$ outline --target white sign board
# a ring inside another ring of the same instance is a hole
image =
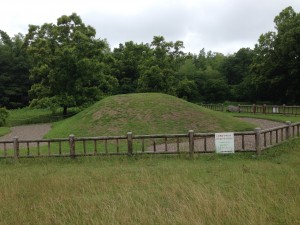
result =
[[[278,112],[278,107],[273,107],[273,113],[278,113],[279,111]]]
[[[216,153],[234,153],[234,133],[215,133],[215,141]]]

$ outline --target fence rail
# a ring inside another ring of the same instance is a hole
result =
[[[251,105],[238,105],[240,112],[258,113],[269,114],[274,114],[293,115],[300,115],[300,106],[296,106],[278,105],[258,105],[255,104]]]
[[[209,109],[216,111],[224,111],[224,105],[222,104],[203,104],[200,106],[202,106]]]
[[[115,155],[161,154],[190,154],[191,156],[198,153],[210,153],[215,152],[215,133],[196,133],[191,129],[187,134],[164,134],[142,135],[135,135],[130,132],[123,136],[80,137],[76,137],[70,134],[69,138],[44,139],[36,140],[20,140],[16,137],[8,141],[0,141],[0,158],[22,158],[45,157],[69,157],[74,158],[80,156]],[[258,127],[254,131],[240,132],[235,132],[235,152],[255,152],[259,155],[263,149],[276,145],[288,139],[300,136],[300,123],[295,123],[287,122],[286,125],[269,129],[262,130]]]
[[[284,104],[282,105],[265,105],[267,104],[259,105],[254,104],[250,105],[243,105],[239,104],[237,107],[236,111],[242,113],[251,113],[274,114],[293,115],[300,115],[300,106],[288,106]],[[224,105],[222,104],[202,104],[203,107],[216,111],[224,111],[225,109]]]

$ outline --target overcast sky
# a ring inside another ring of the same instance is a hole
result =
[[[202,48],[226,54],[235,52],[244,47],[248,47],[253,48],[258,39],[260,34],[265,33],[274,29],[274,17],[280,13],[285,7],[292,6],[296,12],[300,12],[300,0],[83,0],[38,0],[2,0],[0,6],[0,29],[6,32],[11,36],[18,33],[27,34],[28,24],[41,25],[46,22],[56,23],[57,18],[63,15],[71,15],[74,11],[80,16],[85,24],[90,25],[96,29],[97,33],[97,37],[108,40],[111,47],[116,47],[121,43],[132,40],[137,43],[150,43],[154,36],[163,35],[167,41],[173,41],[180,40],[184,42],[185,50],[187,52],[199,53]]]

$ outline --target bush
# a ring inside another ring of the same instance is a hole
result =
[[[0,108],[0,126],[3,126],[4,125],[9,114],[6,108]]]

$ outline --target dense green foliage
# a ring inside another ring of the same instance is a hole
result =
[[[16,35],[11,39],[5,32],[0,30],[0,107],[4,106],[8,108],[16,108],[21,107],[28,104],[29,99],[28,96],[28,91],[31,84],[29,80],[29,70],[30,66],[29,61],[29,57],[26,51],[23,47],[24,41],[24,37],[20,34]]]
[[[30,71],[30,76],[34,83],[29,92],[33,99],[30,105],[45,105],[53,108],[60,106],[64,108],[64,114],[67,114],[67,107],[79,106],[99,99],[103,93],[110,93],[114,85],[117,81],[107,73],[106,69],[107,65],[104,63],[106,54],[109,50],[106,41],[95,39],[96,32],[91,26],[86,26],[75,13],[70,16],[62,16],[57,20],[57,24],[45,24],[40,27],[31,25],[25,39],[25,43],[29,53],[33,59],[32,67]]]
[[[255,79],[258,91],[262,94],[258,97],[262,100],[276,99],[278,101],[285,102],[300,103],[300,32],[300,13],[296,13],[290,6],[281,12],[274,20],[277,32],[269,32],[260,36],[259,41],[255,48],[255,55],[253,65],[253,71],[255,75]]]
[[[275,31],[261,35],[254,49],[242,48],[234,54],[226,56],[220,53],[202,50],[197,54],[183,53],[184,43],[180,41],[173,42],[165,40],[163,36],[155,36],[151,43],[136,43],[129,41],[111,51],[106,40],[96,39],[96,30],[90,26],[86,26],[78,15],[63,16],[58,19],[56,24],[46,23],[41,26],[30,25],[25,38],[20,34],[11,39],[5,32],[1,31],[0,48],[0,105],[9,108],[14,108],[28,105],[28,90],[31,101],[31,106],[51,108],[54,112],[57,107],[63,107],[65,114],[68,107],[87,105],[107,95],[143,92],[159,92],[169,94],[195,102],[222,102],[226,100],[255,102],[260,101],[268,101],[278,104],[300,104],[300,44],[299,40],[300,30],[300,14],[295,12],[292,7],[288,7],[275,17]]]
[[[5,109],[7,108],[0,108],[0,126],[3,126],[6,122],[6,120],[9,114],[7,110]]]

